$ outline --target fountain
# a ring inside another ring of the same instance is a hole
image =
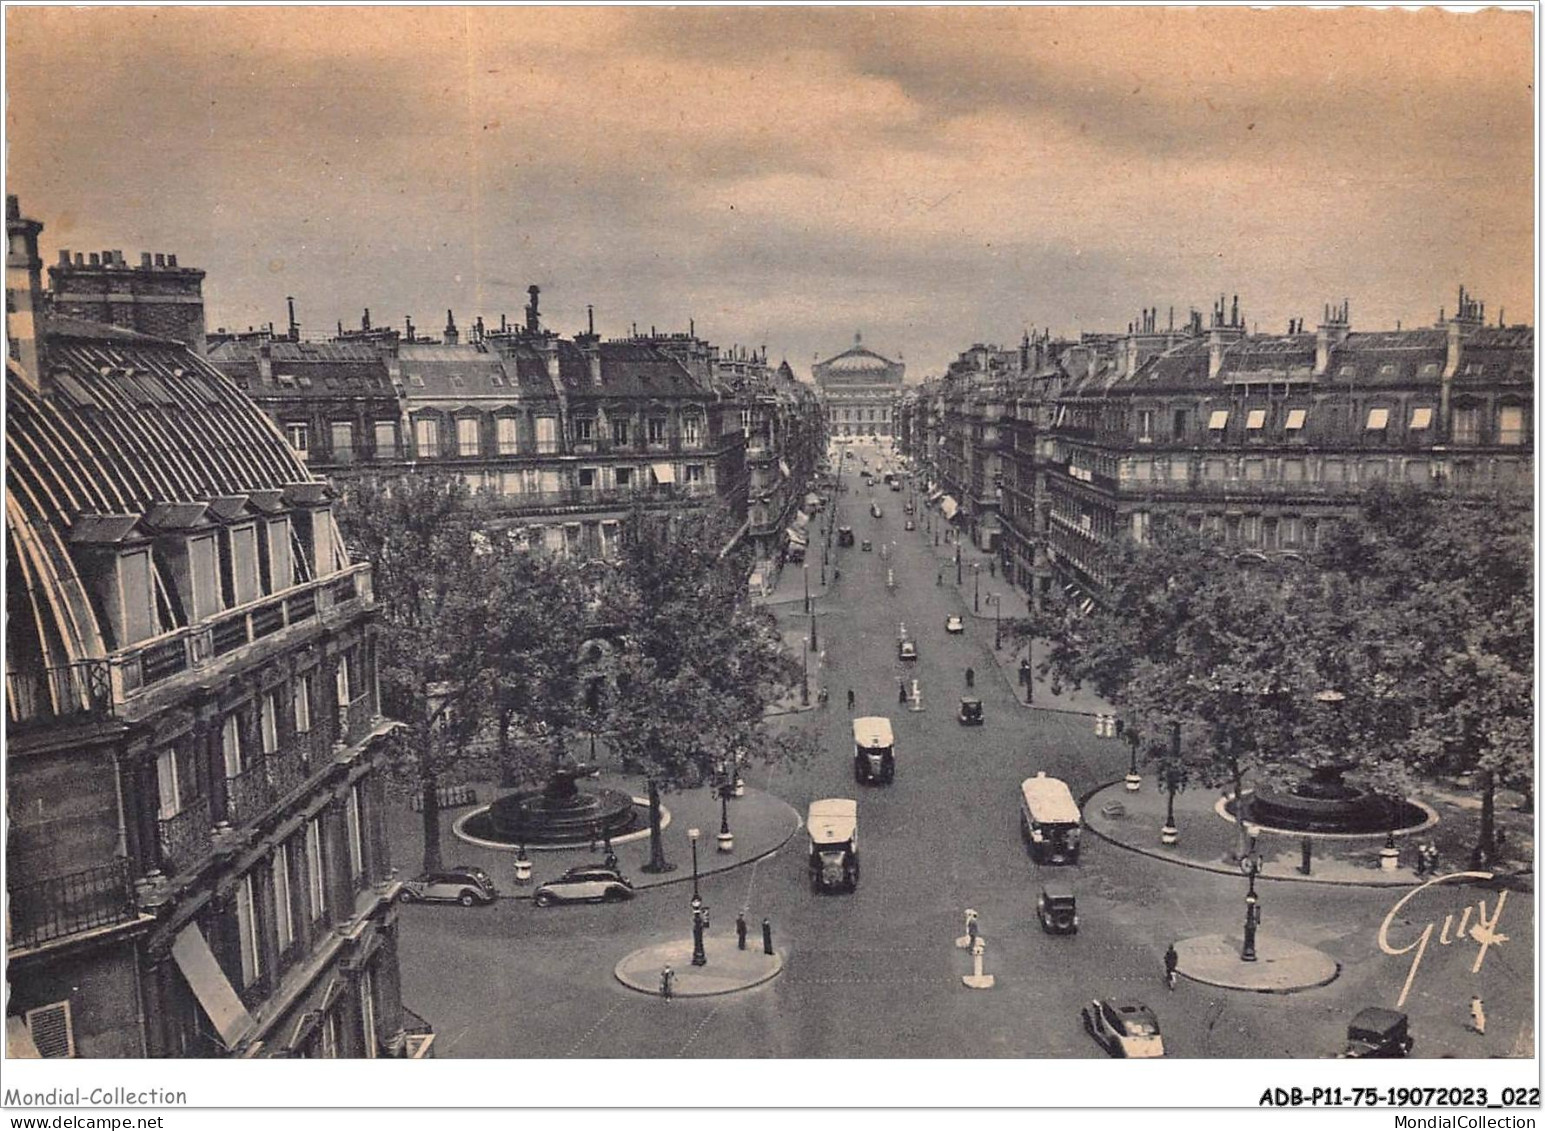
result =
[[[1352,764],[1327,764],[1315,767],[1307,778],[1285,789],[1268,786],[1257,787],[1249,808],[1249,820],[1266,827],[1297,832],[1352,834],[1378,834],[1421,826],[1429,815],[1420,807],[1402,798],[1382,795],[1348,784],[1342,777]]]
[[[477,813],[465,822],[465,831],[475,838],[513,845],[577,845],[617,837],[643,827],[631,796],[623,791],[601,788],[581,790],[577,784],[579,778],[596,776],[594,768],[576,762],[558,765],[541,788],[516,791],[493,802],[485,812]]]

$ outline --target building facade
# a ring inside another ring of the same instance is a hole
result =
[[[835,440],[854,438],[891,438],[894,434],[893,410],[903,382],[906,365],[885,358],[863,347],[860,335],[855,335],[855,345],[847,351],[812,366],[812,372],[826,410],[828,434]]]
[[[385,745],[393,728],[379,713],[375,674],[375,612],[368,565],[349,562],[331,514],[331,494],[237,385],[180,341],[56,313],[6,321],[17,348],[6,375],[7,562],[7,1047],[11,1055],[58,1057],[423,1056],[433,1037],[400,1003],[394,880],[382,825]],[[8,199],[8,312],[41,292],[36,225]]]

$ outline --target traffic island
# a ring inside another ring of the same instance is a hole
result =
[[[1210,935],[1177,941],[1174,945],[1178,957],[1177,972],[1189,980],[1223,988],[1264,993],[1290,993],[1327,985],[1339,975],[1340,964],[1322,951],[1282,938],[1262,934],[1255,937],[1256,961],[1241,961],[1242,940],[1237,937]]]
[[[662,996],[662,973],[667,966],[673,971],[672,996],[681,998],[715,996],[740,992],[768,982],[783,970],[783,956],[775,950],[772,955],[765,954],[762,947],[748,942],[747,949],[741,951],[733,937],[710,937],[703,939],[707,964],[699,967],[691,964],[693,946],[691,937],[657,944],[634,951],[617,963],[614,972],[617,980],[630,989],[655,996]]]

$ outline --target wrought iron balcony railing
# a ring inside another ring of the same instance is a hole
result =
[[[38,881],[8,887],[7,943],[9,948],[27,948],[88,930],[132,920],[136,913],[133,890],[127,859],[117,859],[109,863]]]

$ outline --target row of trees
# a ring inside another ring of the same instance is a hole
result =
[[[1156,764],[1160,781],[1175,790],[1189,781],[1226,786],[1245,797],[1245,779],[1276,784],[1319,770],[1345,769],[1347,781],[1384,793],[1402,793],[1416,778],[1438,774],[1473,774],[1482,803],[1476,854],[1484,861],[1494,857],[1494,805],[1498,788],[1533,789],[1533,705],[1532,511],[1527,502],[1505,497],[1463,501],[1396,487],[1371,493],[1358,515],[1335,523],[1310,558],[1252,559],[1177,522],[1156,527],[1149,543],[1122,545],[1106,603],[1086,616],[1065,604],[1030,626],[1051,639],[1040,668],[1055,684],[1087,685],[1124,711],[1127,738]]]
[[[528,548],[522,529],[497,529],[459,478],[426,474],[354,485],[338,515],[342,534],[356,556],[372,561],[380,621],[378,668],[384,712],[406,724],[393,767],[394,778],[423,797],[424,869],[440,867],[439,786],[494,774],[507,786],[539,781],[581,742],[598,734],[649,782],[654,856],[660,862],[659,792],[699,785],[736,757],[773,761],[808,756],[807,744],[796,736],[767,730],[763,708],[799,680],[799,664],[785,653],[771,615],[749,603],[747,549],[733,544],[736,525],[726,511],[706,508],[651,515],[637,510],[623,526],[617,562],[581,561]]]

